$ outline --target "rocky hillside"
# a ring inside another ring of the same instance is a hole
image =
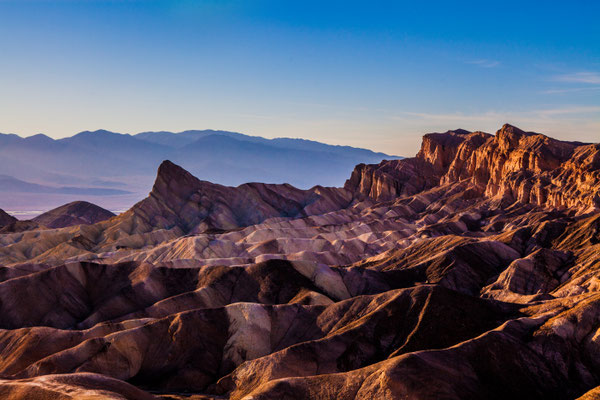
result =
[[[5,210],[0,209],[0,228],[4,226],[8,225],[16,221],[16,218],[13,217],[4,211]]]
[[[121,399],[335,399],[412,398],[416,399],[593,398],[600,390],[599,336],[600,284],[600,145],[563,142],[506,125],[494,135],[460,130],[426,135],[416,158],[357,166],[345,187],[302,190],[287,185],[247,184],[232,188],[199,180],[171,162],[161,164],[151,195],[123,214],[95,224],[0,234],[0,396],[11,399],[29,398],[62,399],[94,397]]]
[[[377,200],[387,200],[404,195],[410,195],[439,185],[469,180],[471,189],[479,195],[509,203],[532,204],[549,208],[568,209],[578,213],[600,210],[600,145],[558,141],[538,133],[526,132],[509,125],[504,125],[494,136],[480,132],[472,133],[462,130],[424,135],[421,149],[415,158],[400,160],[385,161],[376,165],[358,165],[345,185],[348,190],[361,193]]]
[[[115,216],[115,214],[96,205],[83,201],[75,201],[44,213],[34,218],[33,221],[43,226],[51,228],[61,228],[75,225],[88,224],[92,224],[103,221]]]

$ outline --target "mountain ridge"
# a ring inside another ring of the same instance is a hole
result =
[[[185,131],[180,134],[160,132],[132,135],[98,130],[81,132],[73,136],[56,140],[40,135],[24,138],[14,135],[0,134],[0,173],[17,179],[39,183],[60,184],[67,181],[84,183],[100,180],[110,175],[118,184],[127,184],[131,190],[144,193],[150,185],[155,168],[162,160],[172,159],[204,179],[228,185],[238,185],[248,181],[257,181],[275,183],[287,183],[306,188],[319,184],[326,186],[339,186],[356,163],[362,161],[371,162],[395,156],[344,146],[336,146],[295,139],[267,139],[223,131]],[[187,146],[207,136],[213,135],[213,139],[195,151],[185,150]],[[253,146],[253,154],[245,164],[238,161],[244,145]],[[166,139],[156,142],[142,139],[149,134],[166,135]],[[288,168],[283,168],[281,152],[289,153]],[[170,143],[170,138],[187,138],[182,145]],[[217,156],[213,155],[212,147],[226,148]],[[235,144],[231,154],[226,151],[229,143]],[[231,166],[227,175],[221,171]]]
[[[0,208],[35,216],[38,210],[47,210],[75,200],[85,200],[111,210],[129,209],[139,199],[146,195],[152,186],[157,166],[164,160],[169,159],[186,168],[201,179],[229,186],[237,186],[246,182],[289,183],[299,188],[308,189],[316,185],[327,186],[341,186],[349,173],[358,162],[378,162],[390,156],[368,150],[322,144],[294,139],[267,139],[223,131],[186,131],[179,134],[160,132],[158,143],[141,139],[145,134],[132,135],[116,133],[104,130],[82,132],[71,137],[56,140],[40,135],[24,138],[13,135],[0,135],[0,174],[28,183],[27,188],[23,184],[10,186],[10,194],[0,197]],[[95,187],[95,189],[62,192],[45,187]],[[183,138],[181,145],[170,142],[173,138],[179,140]],[[51,198],[41,195],[53,191]]]

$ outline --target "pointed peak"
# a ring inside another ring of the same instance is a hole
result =
[[[157,172],[157,176],[152,191],[156,195],[169,195],[169,193],[175,193],[180,194],[187,193],[191,193],[197,190],[201,183],[200,181],[185,169],[169,160],[164,160],[160,165]]]
[[[506,150],[518,147],[523,140],[530,137],[536,137],[543,141],[547,136],[533,132],[527,132],[520,129],[512,125],[508,124],[504,124],[501,129],[496,132],[496,139],[502,148]]]
[[[514,126],[507,123],[505,123],[499,131],[499,132],[515,134],[526,135],[528,133]]]
[[[4,210],[0,209],[0,227],[11,224],[12,223],[16,221],[18,220],[14,217],[5,212]]]
[[[157,176],[170,177],[176,177],[181,175],[190,174],[185,169],[169,160],[164,160],[160,165],[158,169]]]

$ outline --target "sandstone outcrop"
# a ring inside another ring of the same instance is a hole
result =
[[[449,131],[443,134],[436,133],[425,135],[421,149],[415,158],[387,161],[374,165],[358,165],[344,187],[378,200],[389,200],[399,196],[408,195],[442,184],[468,180],[474,188],[489,198],[497,198],[510,203],[516,202],[553,208],[568,209],[578,213],[583,213],[600,210],[600,188],[598,184],[600,176],[600,144],[588,144],[558,141],[541,134],[523,131],[510,125],[504,125],[494,136],[480,132],[471,133],[463,130]]]

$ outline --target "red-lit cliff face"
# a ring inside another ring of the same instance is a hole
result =
[[[582,213],[600,208],[600,145],[559,141],[537,133],[526,132],[509,125],[504,125],[494,136],[480,132],[453,131],[425,135],[420,152],[413,158],[401,160],[385,161],[376,165],[358,165],[344,187],[377,200],[388,200],[401,196],[411,195],[425,189],[465,180],[471,183],[473,189],[488,198],[501,198],[507,201],[553,208],[566,208]]]
[[[474,151],[493,136],[480,132],[473,133],[463,130],[443,132],[424,135],[421,148],[416,157],[399,160],[384,161],[380,164],[358,165],[345,185],[346,189],[379,201],[391,200],[397,197],[412,195],[439,185],[445,181],[455,181],[461,179],[460,175],[467,161]]]

